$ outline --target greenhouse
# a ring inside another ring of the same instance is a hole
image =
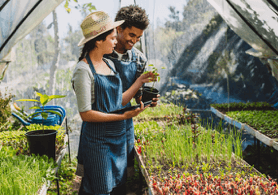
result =
[[[95,190],[96,194],[148,194],[152,195],[191,194],[278,194],[278,51],[278,0],[272,0],[118,0],[105,0],[99,1],[89,0],[0,0],[0,168],[0,194],[6,195],[23,194],[51,195],[56,194],[91,194]],[[132,6],[144,10],[148,22],[145,29],[134,25],[123,27],[129,20],[133,20],[136,16],[120,21],[119,10]],[[86,64],[92,83],[82,91],[76,89],[76,77],[80,63]],[[126,64],[130,61],[136,68],[136,72],[123,75],[118,65]],[[92,17],[94,30],[85,29],[85,22]],[[87,111],[81,104],[89,92],[89,104]],[[102,157],[103,164],[90,160]],[[96,63],[97,55],[101,54],[101,64]],[[104,147],[108,155],[99,156]],[[88,49],[88,43],[94,43],[94,47]],[[132,82],[123,77],[127,75],[131,77]],[[147,100],[147,93],[155,94]],[[107,175],[102,175],[102,170],[107,169]],[[119,174],[123,180],[124,186],[118,179]],[[99,26],[106,22],[108,26]],[[98,21],[93,16],[102,18]],[[107,49],[113,42],[112,49]],[[104,138],[104,142],[96,141]],[[90,132],[105,132],[99,134]],[[92,139],[96,135],[101,137]],[[87,93],[85,89],[92,90]],[[105,179],[106,186],[102,183]]]

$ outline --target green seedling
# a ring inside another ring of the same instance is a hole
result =
[[[143,72],[143,74],[148,74],[146,73],[152,72],[155,76],[157,80],[153,82],[152,89],[154,88],[155,82],[159,82],[160,80],[160,76],[157,75],[159,75],[157,71],[159,70],[152,64],[147,65],[152,68],[151,69],[151,70]],[[161,67],[161,69],[167,69],[165,67]]]

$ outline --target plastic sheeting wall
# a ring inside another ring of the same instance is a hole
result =
[[[11,49],[18,41],[24,37],[35,27],[56,7],[64,0],[26,0],[22,1],[14,0],[10,0],[0,12],[0,27],[1,25],[0,34],[0,49],[1,47],[0,56],[1,60],[9,53]],[[32,11],[26,19],[20,26],[18,30],[14,31],[21,22],[27,15],[30,11]],[[0,5],[2,6],[7,1],[1,0]],[[10,36],[13,32],[14,33],[11,38],[8,42],[6,42]],[[34,9],[32,12],[33,7]]]

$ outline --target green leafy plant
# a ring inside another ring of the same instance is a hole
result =
[[[247,103],[241,102],[234,102],[230,103],[226,103],[216,104],[211,104],[212,107],[219,110],[225,114],[226,112],[231,111],[237,111],[254,110],[275,110],[275,108],[273,108],[273,104],[270,104],[266,102],[245,102]]]
[[[152,68],[150,69],[152,70],[146,71],[142,74],[146,74],[150,72],[151,72],[156,76],[157,80],[153,82],[152,88],[153,90],[153,88],[155,84],[155,83],[160,81],[160,77],[157,75],[159,75],[157,71],[159,70],[152,64],[147,65]],[[163,69],[165,69],[165,67],[160,68]]]
[[[11,117],[11,109],[9,105],[9,104],[14,96],[10,94],[2,94],[0,91],[0,124],[3,124],[7,122],[9,117],[10,115]]]
[[[75,180],[77,180],[77,178],[75,174],[77,162],[77,159],[75,158],[70,161],[69,160],[69,154],[66,154],[61,163],[60,167],[58,171],[58,176],[60,192],[61,195],[76,194],[77,194],[77,190],[72,192],[71,186],[72,186]],[[57,186],[56,182],[52,182],[49,189],[48,190],[47,194],[50,195],[57,195]]]
[[[278,130],[277,132],[278,124],[277,120],[278,115],[278,111],[276,110],[264,110],[266,111],[260,110],[252,110],[248,111],[235,111],[227,112],[226,115],[242,123],[245,123],[264,134],[265,135],[271,138],[278,138]]]
[[[36,92],[36,95],[40,97],[40,100],[34,99],[25,99],[15,100],[18,101],[26,101],[37,102],[41,104],[41,108],[40,106],[35,106],[28,108],[31,109],[40,109],[43,111],[39,112],[32,113],[27,117],[33,118],[38,115],[40,114],[42,117],[42,123],[43,125],[43,120],[46,120],[48,117],[49,112],[54,114],[58,114],[56,115],[61,116],[61,114],[60,113],[53,110],[49,110],[45,111],[45,109],[44,109],[48,102],[49,102],[53,99],[62,98],[66,96],[64,95],[51,95],[49,96],[45,94],[42,94],[38,92]],[[44,131],[44,128],[43,129]]]
[[[53,171],[56,164],[52,159],[48,159],[47,156],[39,156],[31,155],[33,156],[21,155],[16,155],[16,150],[14,150],[10,147],[4,146],[0,148],[0,181],[1,179],[0,186],[0,194],[10,195],[17,194],[36,194],[38,190],[47,180],[51,180],[55,179],[55,175]]]

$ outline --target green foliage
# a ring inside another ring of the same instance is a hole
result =
[[[11,116],[11,112],[10,103],[12,99],[14,96],[10,94],[2,94],[0,90],[0,124],[3,124],[7,122],[9,117]]]
[[[73,185],[74,177],[75,179],[75,174],[77,163],[77,159],[75,158],[69,162],[69,156],[70,155],[66,154],[61,162],[61,165],[58,171],[59,186],[60,190],[60,194],[65,195],[71,194],[71,187],[69,187]],[[50,187],[48,191],[48,194],[51,195],[56,195],[57,189],[56,182],[53,182]]]
[[[155,76],[155,77],[157,80],[153,82],[152,89],[154,87],[155,83],[155,82],[159,82],[160,81],[160,77],[157,75],[159,75],[157,71],[159,70],[152,64],[147,65],[152,68],[150,69],[152,70],[146,71],[142,74],[148,74],[146,73],[152,72]],[[165,69],[165,67],[160,68],[163,69]]]
[[[234,149],[236,154],[241,157],[241,135],[236,132],[230,132],[230,134],[222,134],[211,129],[206,129],[202,127],[199,127],[199,132],[198,136],[194,135],[194,131],[192,131],[192,124],[180,125],[169,125],[163,127],[155,121],[144,122],[135,124],[135,133],[137,141],[136,148],[140,147],[142,152],[142,156],[144,156],[144,162],[150,175],[151,175],[154,169],[158,170],[159,164],[163,162],[162,166],[167,166],[172,168],[186,166],[191,170],[195,170],[200,168],[204,170],[204,172],[208,172],[209,168],[216,165],[214,164],[220,163],[230,165],[232,161],[232,154]]]
[[[157,118],[168,116],[172,116],[176,114],[176,113],[180,113],[183,111],[183,107],[182,106],[178,106],[172,103],[167,104],[161,103],[163,104],[158,104],[157,106],[150,109],[147,109],[139,115],[133,118],[136,120],[146,119]]]
[[[96,10],[96,8],[93,4],[92,6],[92,3],[87,3],[80,5],[81,4],[77,4],[75,7],[75,8],[80,10],[82,13],[82,11],[85,12],[88,10],[89,12],[93,12],[91,11]],[[70,4],[71,0],[66,0],[64,6],[65,10],[69,13],[71,12],[71,8],[69,6],[69,2]],[[78,0],[72,0],[76,3],[78,3]]]
[[[239,111],[241,112],[236,111],[228,112],[225,114],[236,120],[242,123],[245,123],[264,134],[269,137],[272,138],[278,138],[278,123],[277,119],[278,115],[278,111],[276,110],[268,110],[262,111],[256,110],[253,110],[249,111]]]
[[[51,126],[47,126],[40,124],[31,124],[28,126],[26,126],[27,130],[30,131],[38,130],[47,129],[48,129],[58,130],[56,131],[61,130],[63,129],[63,127],[59,125]]]
[[[9,147],[2,147],[0,150],[0,194],[10,195],[19,194],[36,194],[39,188],[48,180],[53,180],[55,177],[53,170],[55,164],[52,159],[49,160],[46,155],[41,157],[37,156],[15,155],[16,151]]]
[[[26,131],[2,131],[4,132],[0,132],[0,139],[2,143],[3,146],[9,146],[13,148],[17,153],[18,154],[26,154],[28,153],[27,140],[25,136]]]
[[[268,109],[272,110],[275,108],[271,107],[274,105],[266,102],[232,102],[230,103],[212,104],[210,105],[213,107],[217,109],[228,111],[228,106],[229,108],[229,110],[232,111],[239,110],[237,111],[250,110],[257,110]]]

